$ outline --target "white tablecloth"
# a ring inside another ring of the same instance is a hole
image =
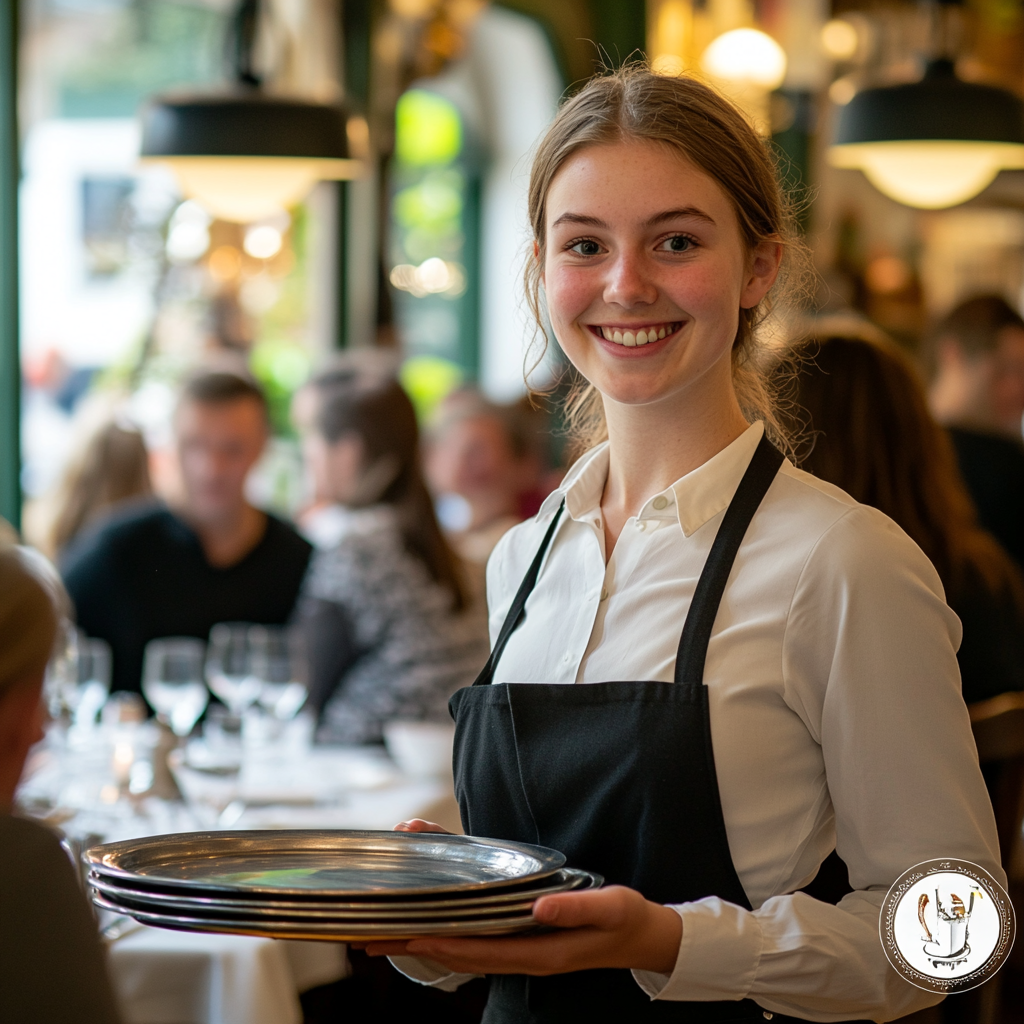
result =
[[[252,937],[181,932],[137,927],[109,944],[111,977],[121,1000],[126,1024],[301,1024],[300,992],[345,977],[349,968],[343,943],[277,941]],[[351,828],[390,829],[400,820],[423,816],[454,832],[461,831],[451,778],[410,778],[401,774],[379,749],[318,749],[292,752],[276,750],[248,754],[237,787],[241,813],[232,822],[232,828]],[[126,799],[114,787],[110,803],[109,750],[95,742],[88,748],[65,742],[38,749],[21,797],[44,799],[57,806],[65,831],[85,844],[210,827],[195,800]]]
[[[230,935],[211,935],[142,928],[115,942],[109,951],[111,972],[126,1024],[302,1024],[298,992],[347,976],[345,945],[332,943],[290,942]]]

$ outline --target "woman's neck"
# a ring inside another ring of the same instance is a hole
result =
[[[610,555],[626,521],[637,514],[647,500],[708,461],[739,437],[748,427],[730,384],[727,395],[710,402],[691,396],[695,401],[663,402],[640,406],[622,405],[605,401],[605,412],[609,436],[609,470],[602,501],[602,514],[606,544],[606,558]]]

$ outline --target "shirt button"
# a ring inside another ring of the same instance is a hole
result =
[[[607,588],[602,588],[600,595],[600,601],[603,601],[607,599],[609,595]]]
[[[569,653],[565,653],[563,657],[563,662],[565,663],[569,663],[571,659],[571,655]]]
[[[668,506],[669,502],[665,496],[659,495],[653,499],[652,505],[655,510],[662,510]]]
[[[638,530],[642,532],[646,530],[647,525],[646,522],[641,520],[637,522],[636,526]]]

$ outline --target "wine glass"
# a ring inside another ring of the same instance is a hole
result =
[[[211,629],[205,667],[207,683],[211,692],[226,704],[234,717],[241,718],[247,708],[259,699],[262,683],[252,672],[248,634],[250,627],[247,623],[218,623]]]
[[[259,704],[281,722],[291,720],[304,705],[308,696],[308,674],[303,630],[296,626],[287,627],[255,625],[250,627],[248,635],[251,672],[260,682]]]
[[[203,681],[204,642],[195,638],[173,637],[150,641],[145,650],[142,687],[143,693],[161,721],[166,722],[177,736],[183,737],[189,734],[208,704],[209,695]]]
[[[75,697],[74,722],[77,727],[89,728],[93,725],[109,694],[111,682],[112,655],[110,645],[101,639],[88,637],[79,631],[77,643],[78,656],[77,675],[78,684]]]

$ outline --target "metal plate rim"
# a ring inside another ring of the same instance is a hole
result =
[[[439,922],[432,927],[425,921],[421,927],[398,925],[350,925],[346,923],[334,926],[282,921],[278,927],[266,928],[258,921],[241,920],[228,922],[211,922],[196,918],[160,914],[123,908],[114,903],[95,897],[94,902],[100,907],[133,917],[142,924],[176,930],[236,934],[245,934],[276,938],[323,939],[334,941],[366,941],[377,937],[397,940],[418,938],[433,935],[460,935],[509,934],[530,930],[539,927],[531,915],[513,916],[500,919],[480,919],[469,922]]]
[[[385,903],[305,902],[217,898],[148,892],[140,889],[127,889],[103,878],[90,877],[87,884],[108,898],[120,902],[146,904],[155,909],[161,907],[228,912],[245,910],[274,916],[319,917],[327,916],[359,918],[425,918],[433,914],[464,916],[500,911],[507,907],[528,907],[542,896],[577,890],[582,887],[593,888],[600,884],[599,876],[576,869],[559,869],[566,877],[560,883],[533,890],[467,899],[416,903]]]
[[[189,890],[200,888],[214,892],[306,896],[320,894],[373,897],[387,894],[387,890],[358,890],[338,888],[316,890],[284,886],[235,886],[140,872],[119,865],[110,858],[138,857],[149,851],[161,850],[167,856],[167,850],[191,844],[195,856],[208,858],[218,851],[209,849],[211,845],[223,848],[231,843],[268,843],[280,847],[291,841],[295,852],[302,848],[331,853],[330,841],[348,840],[352,843],[382,843],[400,849],[399,844],[448,844],[457,848],[467,846],[509,853],[533,860],[538,868],[506,879],[443,885],[413,886],[392,890],[395,895],[406,896],[486,891],[512,885],[520,885],[550,876],[564,866],[565,858],[560,852],[536,845],[441,833],[414,833],[374,830],[305,829],[301,830],[251,830],[174,833],[106,844],[90,848],[82,857],[97,874],[129,880],[147,879],[167,888]],[[307,847],[295,846],[303,841],[315,844]],[[279,849],[262,851],[266,853],[284,853]]]

